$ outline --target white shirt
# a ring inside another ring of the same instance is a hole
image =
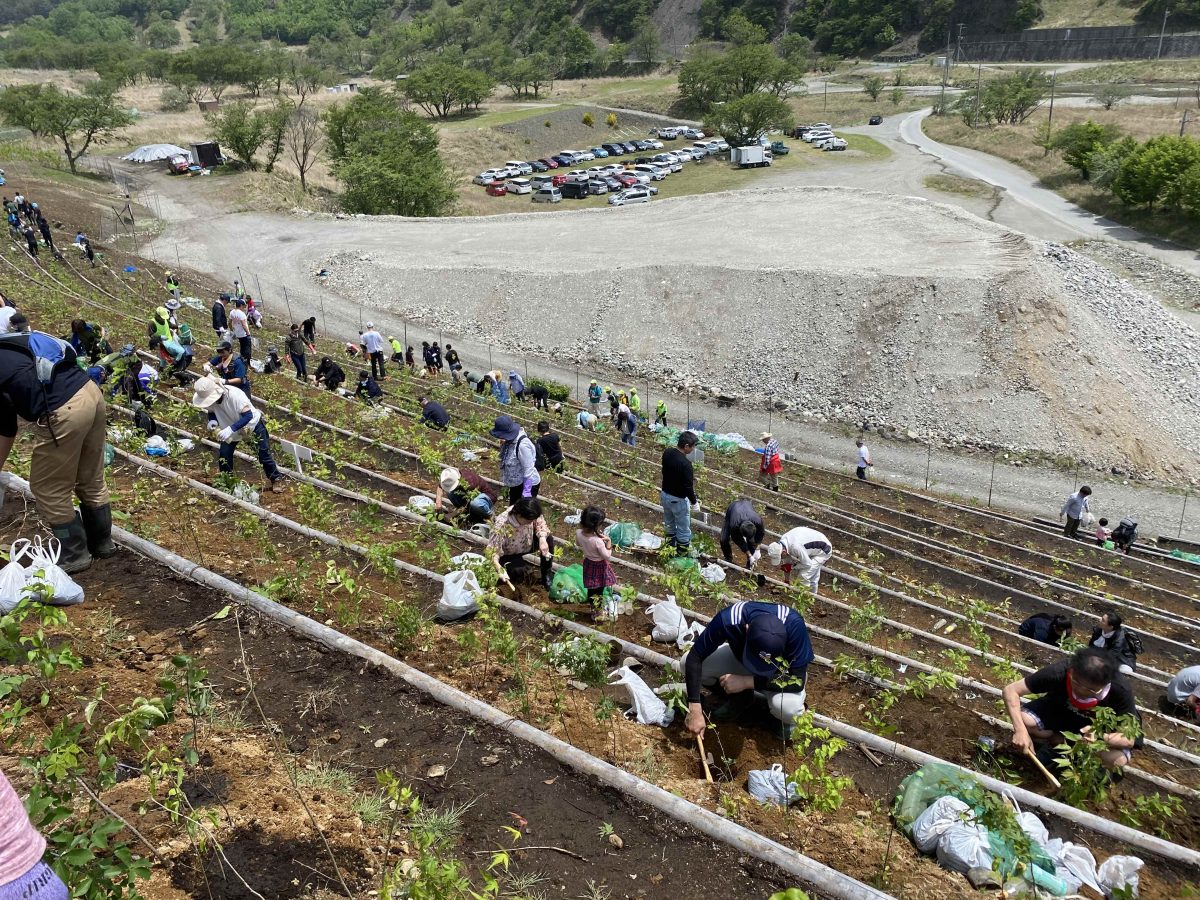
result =
[[[779,541],[782,545],[786,554],[792,561],[800,563],[804,567],[823,564],[828,559],[828,555],[819,550],[806,548],[805,544],[819,542],[832,546],[827,537],[814,529],[802,526],[798,526],[781,535]]]
[[[246,314],[243,310],[235,308],[229,315],[230,326],[234,336],[240,339],[249,336],[248,323],[248,319]]]
[[[370,330],[363,333],[362,338],[362,342],[366,347],[368,353],[383,352],[385,347],[384,341],[381,335],[375,330]]]
[[[1189,696],[1195,694],[1200,696],[1200,665],[1183,669],[1172,678],[1166,687],[1167,697],[1170,702],[1177,704],[1183,704]]]
[[[863,468],[868,467],[870,460],[869,450],[865,444],[862,446],[857,448],[857,466]]]
[[[242,428],[231,435],[230,442],[236,442],[251,434],[262,417],[261,412],[254,407],[243,391],[236,387],[227,385],[225,395],[222,401],[210,407],[207,411],[217,422],[218,429],[231,428],[247,409],[253,413],[250,421]]]
[[[7,333],[10,329],[10,321],[12,317],[17,311],[15,307],[10,306],[6,306],[0,309],[0,333]]]

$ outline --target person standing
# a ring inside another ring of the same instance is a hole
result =
[[[235,302],[235,306],[229,315],[229,322],[231,333],[238,343],[240,356],[245,366],[249,367],[252,357],[252,339],[250,334],[248,317],[246,311],[246,300],[238,298]]]
[[[822,566],[833,556],[833,548],[827,537],[822,533],[811,528],[799,526],[781,535],[779,540],[768,545],[767,551],[771,564],[782,569],[785,582],[790,584],[792,571],[798,567],[800,578],[805,581],[813,594],[817,593]]]
[[[541,583],[546,590],[550,589],[552,580],[554,539],[543,516],[541,504],[536,498],[527,496],[517,499],[510,508],[499,514],[494,521],[486,552],[493,564],[501,581],[510,585],[515,581],[523,580],[527,570],[525,554],[539,555]]]
[[[489,434],[500,441],[500,457],[499,464],[501,484],[509,490],[509,503],[514,504],[522,498],[537,498],[541,479],[536,467],[536,448],[524,430],[509,416],[503,415],[496,418]]]
[[[307,364],[306,355],[307,345],[301,333],[300,326],[292,324],[285,344],[285,348],[295,369],[297,379],[306,382],[307,378]]]
[[[587,393],[587,397],[589,405],[589,409],[592,414],[598,417],[600,413],[600,403],[603,397],[603,392],[598,384],[597,380],[593,379],[590,382]]]
[[[205,376],[195,381],[192,405],[208,414],[208,430],[216,431],[219,444],[219,472],[232,474],[234,467],[234,454],[238,443],[252,435],[256,443],[258,457],[268,482],[269,490],[276,493],[282,492],[282,475],[271,454],[270,438],[261,413],[241,390],[235,387],[227,387],[211,377]]]
[[[228,327],[228,317],[225,302],[225,295],[218,295],[211,308],[211,317],[212,327],[218,340],[224,337],[224,334]]]
[[[365,347],[366,353],[370,360],[372,376],[378,380],[386,379],[385,362],[385,343],[381,334],[375,330],[374,322],[366,322],[367,329],[361,336],[360,343]]]
[[[246,364],[241,357],[233,354],[231,342],[226,339],[218,342],[216,346],[217,354],[209,360],[209,368],[206,372],[227,386],[236,387],[243,391],[248,398],[252,398],[252,388]]]
[[[543,384],[539,382],[535,382],[528,388],[528,392],[533,399],[537,410],[549,411],[549,392],[547,387]]]
[[[746,554],[747,559],[746,566],[751,568],[757,561],[760,553],[759,548],[765,536],[765,527],[762,519],[749,499],[739,499],[732,502],[726,509],[720,537],[720,544],[725,561],[733,562],[732,548],[734,544]]]
[[[778,441],[774,439],[770,432],[762,432],[761,439],[764,445],[760,463],[759,481],[766,487],[776,492],[780,490],[778,482],[779,475],[782,470],[782,461]]]
[[[43,860],[47,846],[46,840],[33,825],[21,800],[3,772],[0,770],[0,898],[16,900],[68,900],[69,894],[67,886]]]
[[[597,506],[588,506],[581,511],[580,526],[576,533],[575,541],[583,556],[583,583],[589,602],[599,606],[605,590],[616,586],[617,580],[611,562],[613,555],[613,545],[611,539],[602,531],[606,518],[605,512]]]
[[[36,216],[36,223],[44,241],[49,249],[53,252],[55,249],[51,229],[49,223],[39,209]],[[176,299],[178,299],[178,287],[176,284]]]
[[[68,574],[84,571],[95,557],[108,558],[118,551],[111,538],[112,512],[103,470],[107,407],[100,389],[79,366],[76,353],[68,343],[39,331],[10,333],[0,336],[0,470],[7,461],[18,432],[18,418],[29,423],[33,437],[28,481],[39,511],[63,549],[59,564]],[[72,494],[79,498],[79,512],[74,511]],[[48,378],[44,372],[46,362],[50,364]]]
[[[455,386],[461,384],[463,367],[458,352],[448,343],[446,347],[445,360],[445,364],[449,367],[452,379]]]
[[[316,317],[314,316],[303,321],[302,326],[302,333],[304,341],[308,346],[310,351],[316,353],[315,340],[316,342]]]
[[[676,446],[667,448],[662,455],[662,473],[660,497],[663,509],[665,536],[678,556],[689,553],[692,534],[690,518],[691,511],[700,512],[700,503],[695,494],[693,465],[688,456],[697,444],[697,437],[692,431],[684,431],[678,437]]]
[[[632,447],[636,447],[636,437],[637,419],[635,414],[627,407],[622,405],[618,413],[618,429],[620,436],[621,442]]]
[[[857,478],[864,481],[868,479],[868,469],[873,468],[869,450],[861,438],[855,441],[857,450],[856,463],[856,472]]]
[[[408,346],[405,353],[405,359],[404,361],[411,374],[416,374],[416,368],[414,350],[413,346]]]
[[[433,341],[431,349],[435,370],[440,377],[444,364],[442,356],[442,351],[437,341]]]
[[[510,391],[517,401],[524,401],[525,397],[526,386],[524,380],[516,370],[511,370],[508,374]]]
[[[564,455],[561,447],[559,435],[554,433],[548,421],[543,420],[538,422],[537,429],[539,436],[536,443],[538,448],[546,459],[546,467],[561,474],[564,468]]]
[[[1072,538],[1076,537],[1083,515],[1090,510],[1090,497],[1092,493],[1090,486],[1084,485],[1067,498],[1060,510],[1060,520],[1065,517],[1064,536]]]
[[[637,392],[636,388],[631,388],[628,399],[628,407],[634,417],[636,423],[640,424],[641,420],[641,410],[642,402],[640,397]]]
[[[22,228],[22,235],[26,241],[29,254],[36,260],[38,256],[38,240],[37,235],[34,229],[31,225],[27,224]]]
[[[425,425],[440,430],[446,430],[450,422],[450,416],[443,405],[424,396],[422,396],[417,400],[422,410],[421,422]]]
[[[405,361],[404,356],[404,345],[394,336],[388,337],[388,343],[392,351],[390,361],[402,367]]]
[[[667,428],[667,406],[664,400],[660,400],[656,405],[655,424],[662,428]]]

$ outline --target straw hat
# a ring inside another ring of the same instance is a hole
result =
[[[207,377],[201,377],[194,384],[195,390],[192,401],[192,405],[200,409],[207,410],[222,398],[225,393],[225,388],[214,379]]]

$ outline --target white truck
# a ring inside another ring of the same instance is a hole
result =
[[[731,156],[733,161],[741,168],[769,166],[772,164],[772,159],[767,148],[760,145],[752,145],[733,148]]]

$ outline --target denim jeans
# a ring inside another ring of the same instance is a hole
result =
[[[493,504],[489,497],[485,494],[480,493],[468,503],[468,515],[470,523],[486,522],[491,516]]]
[[[264,423],[261,419],[253,430],[257,445],[258,458],[263,467],[264,473],[270,481],[275,481],[282,477],[271,453],[269,435]],[[234,455],[238,442],[221,442],[219,450],[220,459],[219,468],[220,472],[233,472]]]
[[[663,508],[664,527],[668,540],[674,540],[676,544],[685,545],[690,543],[692,535],[690,521],[690,504],[687,498],[680,498],[660,491],[660,497]]]
[[[296,378],[306,380],[307,376],[307,367],[306,356],[303,354],[292,354],[292,361],[296,370]]]

